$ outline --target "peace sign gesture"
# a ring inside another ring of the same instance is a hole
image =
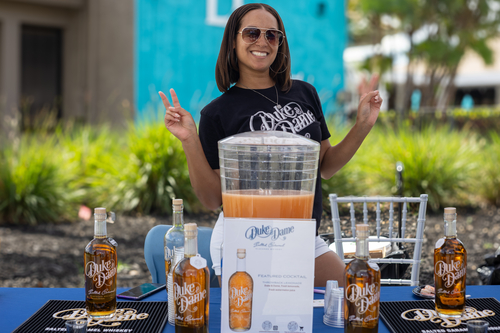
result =
[[[362,125],[367,125],[371,129],[374,125],[377,119],[380,109],[381,105],[383,101],[378,91],[372,91],[362,95],[359,102],[356,122]]]
[[[170,89],[170,93],[172,98],[173,105],[172,107],[167,97],[164,93],[160,91],[159,94],[165,107],[166,111],[164,120],[166,128],[176,137],[182,142],[190,138],[194,135],[196,136],[197,132],[196,125],[193,118],[189,112],[182,108],[179,101],[174,89]]]

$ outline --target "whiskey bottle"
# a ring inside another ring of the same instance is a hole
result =
[[[380,293],[380,271],[377,264],[369,261],[368,232],[368,224],[358,224],[356,227],[356,254],[354,259],[346,265],[344,277],[344,332],[374,333],[378,332]]]
[[[114,314],[116,310],[117,259],[116,242],[111,238],[107,237],[106,220],[107,216],[105,208],[95,208],[94,213],[95,218],[94,231],[94,239],[86,246],[84,254],[84,262],[86,310],[89,317],[98,319],[111,318]]]
[[[176,264],[184,258],[184,232],[183,209],[183,199],[173,199],[172,203],[173,217],[173,226],[167,232],[164,237],[164,247],[165,271],[167,284],[168,304],[168,321],[171,325],[175,325],[175,309],[173,293],[173,270]]]
[[[246,271],[246,249],[237,249],[237,267],[236,272],[232,274],[228,282],[229,306],[229,326],[231,330],[238,332],[248,331],[251,327],[252,307],[253,285],[253,279]]]
[[[208,269],[206,260],[197,254],[197,225],[194,223],[189,223],[184,226],[184,258],[175,266],[173,276],[173,292],[175,303],[175,333],[208,333],[209,297],[209,288],[210,274]]]
[[[444,208],[444,237],[437,241],[434,250],[434,271],[435,293],[435,308],[438,315],[445,318],[460,318],[465,310],[466,280],[466,274],[467,252],[462,242],[457,238],[456,225],[456,208],[452,207]]]

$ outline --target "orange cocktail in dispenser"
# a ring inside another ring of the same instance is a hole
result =
[[[305,137],[286,132],[274,131],[258,131],[241,133],[224,139],[218,142],[224,217],[265,218],[286,218],[311,219],[318,168],[320,144]]]

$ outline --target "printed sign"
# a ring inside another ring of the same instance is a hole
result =
[[[314,270],[315,232],[316,224],[315,220],[228,218],[224,218],[223,262],[222,271],[222,301],[221,332],[228,333],[245,331],[260,333],[267,332],[282,333],[297,332],[312,333]]]

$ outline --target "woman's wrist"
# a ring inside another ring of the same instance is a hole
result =
[[[184,149],[195,146],[201,145],[201,143],[199,137],[197,133],[194,133],[181,140],[181,143]]]
[[[363,135],[363,137],[366,137],[373,127],[374,126],[370,124],[365,121],[361,121],[357,120],[354,125],[353,128],[354,132]]]

